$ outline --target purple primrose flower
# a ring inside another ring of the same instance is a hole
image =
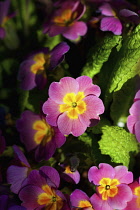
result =
[[[85,22],[79,20],[83,15],[86,9],[85,5],[83,5],[80,1],[76,0],[77,1],[73,1],[69,0],[71,1],[60,1],[60,6],[58,3],[56,9],[54,9],[54,12],[47,22],[44,24],[44,28],[43,32],[48,34],[51,38],[52,37],[56,35],[61,34],[66,38],[72,40],[77,39],[79,35],[80,36],[84,36],[86,34],[87,30],[87,26]]]
[[[16,126],[18,131],[19,131],[20,135],[21,142],[24,144],[28,152],[34,149],[35,149],[35,157],[37,161],[41,161],[43,159],[47,160],[52,157],[55,152],[56,148],[60,148],[65,142],[66,141],[66,137],[61,133],[57,127],[51,126],[47,123],[44,117],[34,113],[31,111],[27,110],[22,113],[21,118],[17,120]]]
[[[50,48],[45,47],[41,49],[37,52],[33,53],[31,56],[27,57],[27,59],[21,63],[18,75],[18,79],[21,83],[20,84],[21,89],[26,90],[30,90],[37,86],[39,89],[43,89],[45,86],[47,82],[47,79],[46,70],[52,70],[63,61],[64,57],[64,54],[69,50],[69,46],[64,42],[62,42],[57,45],[51,50],[48,49]]]
[[[139,19],[138,14],[130,10],[125,8],[123,9],[121,9],[121,5],[123,2],[119,4],[119,0],[118,2],[118,6],[117,3],[115,6],[115,2],[113,2],[112,3],[112,5],[108,3],[105,3],[100,6],[99,9],[101,13],[102,17],[101,16],[100,29],[103,31],[110,31],[114,33],[115,35],[119,35],[122,34],[123,25],[125,18],[127,23],[130,22],[138,23],[139,21]],[[114,3],[114,6],[113,4]]]
[[[64,205],[65,207],[66,199],[62,192],[58,190],[58,189],[60,182],[60,178],[58,172],[53,168],[49,166],[44,166],[37,170],[33,170],[29,175],[20,192],[19,193],[19,198],[21,199],[22,203],[21,205],[25,207],[29,210],[38,209],[42,210],[45,209],[55,209],[59,210],[63,209]]]

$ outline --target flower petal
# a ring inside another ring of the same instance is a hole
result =
[[[117,166],[113,169],[115,170],[115,175],[114,179],[118,179],[120,183],[122,183],[129,184],[133,182],[133,173],[128,171],[128,168],[125,166]]]
[[[50,63],[49,70],[50,70],[54,69],[57,65],[63,61],[64,57],[64,55],[70,48],[67,44],[66,42],[61,42],[61,43],[55,46],[52,50],[50,54],[51,54]]]
[[[118,187],[118,194],[114,197],[109,197],[108,200],[108,204],[114,209],[123,209],[127,206],[127,202],[131,200],[132,198],[132,192],[129,186],[125,184],[120,184]]]
[[[109,206],[107,201],[105,200],[103,200],[95,193],[90,197],[90,201],[92,205],[94,208],[94,209],[99,210],[113,210],[112,207]]]
[[[103,5],[99,7],[100,12],[101,10],[102,15],[109,16],[114,16],[115,14],[113,10],[110,5],[111,4],[106,3],[104,4]]]
[[[63,133],[65,135],[71,134],[75,136],[79,136],[83,134],[85,131],[87,127],[85,124],[81,123],[81,122],[78,117],[78,119],[70,119],[67,115],[67,113],[63,113],[63,114],[59,116],[58,121],[58,128],[60,129],[61,133]]]
[[[15,194],[19,194],[18,193],[21,188],[22,183],[25,179],[27,177],[28,169],[27,167],[22,167],[11,165],[7,170],[7,181],[10,185],[11,183],[11,188],[10,186],[11,191],[15,193]]]
[[[95,166],[91,167],[88,172],[88,177],[89,181],[94,183],[95,185],[99,185],[100,180],[103,178],[109,178],[113,179],[115,175],[115,171],[113,167],[111,165],[104,163],[100,163],[99,165],[99,169]]]
[[[140,142],[140,121],[139,121],[137,122],[136,123],[134,127],[135,131],[135,133],[136,137],[138,142]]]
[[[96,95],[98,97],[100,95],[101,91],[99,86],[95,85],[92,83],[92,79],[90,77],[86,76],[81,76],[77,78],[76,79],[77,83],[78,81],[79,87],[79,92],[84,92],[85,97],[86,96],[90,94]]]
[[[60,82],[55,82],[51,83],[50,87],[49,88],[49,95],[51,99],[55,101],[55,102],[60,104],[63,103],[63,97],[68,93],[73,93],[77,94],[78,90],[79,90],[79,86],[77,81],[73,78],[69,77],[65,77],[61,79]]]
[[[78,38],[78,36],[84,36],[87,32],[87,26],[84,22],[80,21],[79,22],[75,22],[71,25],[67,27],[65,27],[65,29],[62,34],[63,34],[64,37],[71,40],[74,40]]]
[[[81,201],[88,201],[88,203],[90,203],[89,198],[86,193],[81,190],[77,189],[73,191],[70,196],[70,201],[72,206],[75,207],[79,207],[80,200]]]
[[[46,121],[49,122],[47,123],[53,126],[57,126],[57,119],[60,114],[59,107],[59,105],[53,101],[53,100],[49,98],[43,105],[42,108],[43,113],[47,115],[46,117]]]
[[[110,31],[114,33],[116,35],[120,35],[122,32],[122,25],[119,19],[118,19],[114,17],[105,17],[101,20],[100,29],[103,31]]]

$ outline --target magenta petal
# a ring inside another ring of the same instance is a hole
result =
[[[54,69],[57,65],[63,61],[64,57],[64,55],[70,48],[67,44],[66,42],[61,42],[61,43],[55,46],[52,50],[50,54],[51,54],[50,63],[49,70],[50,70]]]
[[[17,194],[18,194],[18,193],[21,188],[22,183],[25,179],[27,177],[28,169],[27,167],[22,167],[11,165],[13,166],[10,166],[7,170],[7,181],[10,185],[11,183],[11,188],[10,186],[11,191]]]
[[[59,105],[49,98],[43,105],[42,108],[43,113],[47,115],[46,117],[46,121],[49,122],[47,123],[53,126],[57,126],[57,119],[60,114],[59,107]]]
[[[88,177],[89,181],[94,183],[95,185],[99,185],[100,180],[103,178],[109,178],[113,179],[115,175],[115,171],[113,167],[111,165],[104,163],[100,163],[99,165],[99,169],[95,166],[91,167],[88,172]]]
[[[2,27],[0,27],[0,39],[4,39],[6,35],[6,32],[4,28]]]
[[[123,209],[127,206],[127,202],[131,200],[133,195],[132,196],[132,192],[129,186],[125,184],[120,184],[118,187],[118,194],[114,197],[111,198],[111,197],[108,198],[108,202],[110,206],[114,209]]]
[[[63,33],[62,33],[64,37],[71,40],[75,40],[76,39],[80,36],[84,36],[86,34],[87,30],[87,26],[84,22],[80,21],[79,22],[75,22],[71,25],[67,27]]]
[[[136,203],[139,202],[136,200],[140,198],[134,197],[133,197],[131,201],[127,203],[127,205],[125,209],[122,210],[140,210],[140,206]]]
[[[69,135],[70,134],[72,129],[72,125],[73,121],[68,118],[67,113],[64,113],[60,115],[57,122],[58,123],[58,127],[60,131],[63,135]]]
[[[63,173],[62,176],[66,181],[71,182],[77,184],[79,183],[80,179],[80,175],[78,171],[77,170],[71,173]],[[63,175],[64,175],[64,176],[63,177]],[[69,180],[69,178],[70,178],[70,179]]]
[[[87,106],[87,110],[84,112],[86,113],[84,113],[79,116],[80,120],[80,121],[84,123],[84,121],[88,123],[88,120],[91,119],[97,119],[98,121],[99,117],[98,116],[104,112],[104,107],[103,103],[101,99],[95,96],[90,95],[86,97],[85,96],[84,100]],[[89,123],[90,125],[90,120]],[[87,126],[89,126],[88,124]]]
[[[43,71],[42,73],[38,74],[36,74],[35,79],[36,87],[37,85],[38,89],[40,89],[41,90],[45,88],[47,81],[47,77],[45,72]]]
[[[60,82],[55,82],[51,83],[50,87],[49,88],[49,95],[52,100],[53,100],[57,103],[63,103],[63,97],[68,93],[72,93],[72,92],[76,94],[77,94],[78,90],[79,90],[79,86],[77,81],[73,78],[69,77],[65,77],[61,79]]]
[[[54,138],[52,138],[51,141],[47,142],[46,145],[43,145],[41,144],[36,148],[35,153],[35,157],[36,161],[41,162],[39,161],[46,160],[47,160],[51,158],[54,154],[56,150],[56,144],[54,140]]]
[[[135,96],[134,101],[139,100],[140,100],[140,90],[138,90]]]
[[[21,150],[17,145],[13,145],[14,152],[17,160],[18,158],[20,162],[23,166],[23,163],[25,167],[26,165],[29,169],[30,167],[30,165],[25,156]]]
[[[55,134],[54,138],[57,148],[60,148],[65,142],[66,141],[66,137],[59,131],[58,127],[53,127]]]
[[[27,110],[23,112],[20,119],[18,119],[16,123],[16,127],[18,131],[20,134],[20,138],[22,142],[26,147],[27,150],[29,151],[33,149],[37,146],[36,142],[34,140],[34,135],[36,131],[32,128],[34,122],[38,120],[41,120],[40,116],[28,110]]]
[[[82,201],[89,201],[89,198],[86,193],[81,190],[77,189],[73,191],[70,196],[70,200],[72,207],[78,207],[79,206],[79,202]]]
[[[18,79],[21,83],[20,84],[21,89],[25,90],[29,90],[33,89],[36,85],[35,80],[35,75],[37,75],[33,73],[30,68],[32,67],[30,66],[34,64],[34,61],[32,60],[25,60],[25,61],[21,63],[20,68],[18,74]]]
[[[24,187],[23,187],[21,191],[19,193],[19,197],[22,202],[23,200],[22,206],[26,207],[28,210],[32,210],[38,208],[36,207],[40,206],[37,201],[38,195],[44,192],[40,187],[31,185],[29,185]]]
[[[22,185],[22,187],[26,185],[34,185],[39,187],[40,188],[44,185],[48,184],[46,183],[46,179],[42,176],[40,174],[38,170],[32,170],[29,175],[28,177]]]
[[[133,116],[134,115],[129,115],[127,119],[127,127],[130,133],[131,133],[135,134],[135,130],[134,128],[136,121],[137,123],[138,118],[139,117],[135,115]]]
[[[121,9],[123,10],[120,10],[119,14],[122,16],[126,17],[133,16],[138,16],[138,14],[130,10],[126,9]]]
[[[137,122],[136,123],[134,127],[135,131],[135,133],[136,137],[138,142],[140,142],[140,121],[139,121]]]
[[[79,87],[79,92],[84,92],[85,97],[86,96],[90,94],[96,95],[98,97],[100,95],[101,91],[99,86],[95,85],[92,83],[92,79],[90,77],[86,76],[81,76],[77,78],[76,79],[77,83],[78,81]]]
[[[120,35],[122,32],[122,25],[119,19],[118,19],[114,17],[105,17],[101,20],[100,29],[103,31],[110,31],[114,33],[116,35]]]
[[[127,167],[125,166],[117,166],[114,168],[115,172],[115,177],[114,178],[118,179],[120,183],[122,183],[129,184],[133,182],[133,173],[128,171]]]
[[[109,16],[115,16],[115,14],[113,10],[110,5],[111,4],[106,3],[104,4],[103,5],[99,7],[100,12],[101,10],[102,15]]]
[[[79,136],[83,134],[85,131],[87,127],[85,124],[81,123],[81,122],[78,117],[78,119],[70,119],[67,115],[67,113],[64,113],[60,115],[58,119],[58,128],[60,129],[61,133],[65,134],[63,135],[67,135],[71,134],[75,136]]]
[[[137,117],[139,121],[139,117],[138,116],[139,116],[140,108],[140,100],[134,102],[129,110],[129,112],[132,116],[133,115],[137,116]]]
[[[94,209],[99,210],[115,210],[113,208],[109,206],[107,201],[103,200],[95,193],[90,197],[90,201],[92,205],[94,208]]]
[[[58,188],[60,183],[60,178],[59,174],[55,168],[48,166],[42,166],[39,170],[40,173],[46,180],[48,182],[47,178],[48,179],[53,183],[53,187]]]

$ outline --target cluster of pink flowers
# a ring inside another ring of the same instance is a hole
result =
[[[101,94],[101,90],[94,79],[85,75],[74,78],[66,72],[62,77],[60,74],[60,81],[53,79],[48,82],[48,72],[53,72],[56,68],[65,63],[65,58],[69,52],[71,44],[76,43],[80,40],[88,35],[88,28],[99,24],[100,32],[107,31],[116,35],[121,35],[125,29],[126,23],[138,24],[140,20],[137,11],[132,11],[131,4],[125,1],[97,0],[86,0],[88,1],[73,0],[67,1],[65,0],[53,1],[53,9],[47,16],[41,30],[44,37],[47,34],[50,38],[58,35],[62,35],[60,43],[54,44],[53,48],[44,46],[32,52],[20,63],[17,78],[20,87],[24,93],[30,94],[35,88],[42,93],[46,90],[46,98],[38,102],[42,105],[39,114],[25,98],[26,105],[20,115],[15,121],[15,127],[20,139],[20,144],[9,145],[13,153],[10,157],[10,162],[6,171],[6,178],[12,193],[16,194],[21,202],[20,207],[7,190],[5,194],[0,193],[0,209],[16,210],[14,209],[26,210],[75,210],[79,209],[88,210],[136,210],[140,209],[140,180],[135,180],[132,172],[130,172],[126,166],[120,165],[114,167],[106,163],[100,163],[98,167],[94,165],[89,168],[87,174],[87,181],[93,192],[88,194],[88,189],[80,189],[81,174],[78,169],[79,161],[74,153],[68,163],[64,161],[66,154],[60,152],[62,147],[67,143],[67,136],[74,140],[86,132],[88,128],[96,126],[100,121],[100,115],[104,114],[105,110],[105,106]],[[129,110],[130,114],[127,119],[127,127],[129,132],[135,135],[139,143],[140,141],[140,89],[136,94],[132,105]],[[6,35],[5,24],[7,20],[13,16],[8,15],[10,0],[5,0],[5,2],[0,2],[0,39],[4,39]],[[4,157],[6,145],[5,139],[0,129],[0,155]],[[62,186],[61,180],[73,186],[68,190],[69,194],[65,193],[65,186]],[[90,13],[89,5],[94,5],[96,9],[94,15]],[[2,182],[2,177],[0,172],[0,182]],[[56,155],[60,158],[52,159]],[[21,149],[19,145],[24,146]],[[53,167],[55,165],[57,169]]]
[[[121,165],[113,168],[111,165],[104,163],[100,163],[98,169],[95,165],[91,167],[88,172],[88,179],[91,184],[95,187],[95,193],[90,197],[83,191],[79,189],[76,189],[69,195],[61,192],[60,187],[60,179],[63,178],[61,170],[59,175],[57,170],[52,167],[48,166],[43,166],[37,170],[31,169],[30,166],[25,157],[18,147],[14,146],[15,153],[22,164],[21,166],[12,165],[8,168],[7,173],[7,177],[8,181],[11,185],[11,191],[19,195],[19,197],[22,202],[22,206],[29,210],[36,209],[43,209],[44,207],[48,209],[51,207],[53,209],[73,210],[78,208],[82,209],[107,210],[112,210],[116,209],[121,210],[134,210],[138,210],[140,207],[140,182],[136,180],[133,182],[133,172],[128,171],[127,167]],[[76,173],[71,171],[70,167],[68,165],[63,173],[67,174],[67,181],[72,183],[72,181],[77,180],[76,185],[80,180],[78,170]],[[17,170],[19,171],[17,177]],[[70,178],[68,181],[68,177]]]

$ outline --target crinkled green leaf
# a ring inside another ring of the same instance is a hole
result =
[[[124,43],[123,43],[118,56],[117,62],[116,62],[111,76],[106,95],[106,100],[105,102],[107,105],[109,100],[110,102],[112,92],[115,92],[121,89],[125,82],[134,77],[136,76],[134,75],[140,74],[139,66],[140,60],[140,26],[139,24],[129,37],[125,39]]]
[[[100,72],[101,69],[103,64],[107,61],[113,48],[120,43],[121,39],[121,36],[110,35],[110,36],[108,35],[99,43],[95,47],[91,48],[88,54],[88,56],[86,64],[83,69],[81,75],[85,75],[90,77],[93,78],[93,76]]]
[[[126,166],[128,167],[130,163],[131,160],[132,162],[134,157],[138,152],[138,144],[134,135],[130,133],[129,133],[124,129],[117,126],[106,126],[102,128],[103,133],[101,139],[99,142],[100,149],[102,154],[107,155],[108,155],[111,157],[111,161],[117,163],[121,163]]]

